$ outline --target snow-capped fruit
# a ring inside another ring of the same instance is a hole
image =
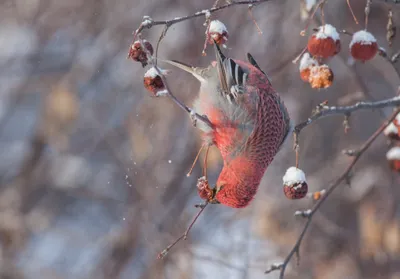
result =
[[[144,87],[155,96],[157,97],[166,94],[167,92],[161,77],[158,73],[156,69],[152,67],[145,73],[144,78]],[[167,74],[170,72],[167,70],[163,70],[159,68],[158,68],[162,74]]]
[[[134,60],[134,61],[141,62],[141,63],[144,68],[147,64],[148,59],[146,51],[143,48],[141,42],[137,39],[131,46],[129,50],[128,58],[130,58]],[[142,40],[144,46],[148,51],[152,56],[154,51],[151,43],[146,40]]]
[[[201,199],[208,201],[212,199],[213,195],[213,191],[209,186],[208,182],[204,176],[198,179],[197,185],[198,193]]]
[[[400,114],[398,114],[394,120],[387,126],[383,132],[387,137],[393,140],[397,140],[400,141]]]
[[[300,75],[301,79],[306,82],[309,82],[309,79],[311,67],[318,65],[318,61],[315,59],[311,57],[309,53],[305,53],[302,57],[300,61],[300,67],[299,65]]]
[[[314,66],[310,68],[309,82],[312,88],[316,89],[327,88],[332,84],[334,77],[332,70],[328,66],[324,64],[325,65]]]
[[[354,34],[351,41],[349,46],[351,54],[354,59],[363,61],[363,62],[367,61],[371,59],[377,54],[378,50],[378,46],[377,42],[375,38],[371,33],[364,30],[362,30],[355,33]]]
[[[340,52],[341,46],[340,41],[340,37],[335,27],[329,24],[324,25],[319,27],[317,32],[312,35],[309,40],[307,46],[309,53],[313,56],[324,58],[327,58],[335,55]]]
[[[307,194],[308,190],[308,186],[306,181],[305,174],[303,171],[295,167],[290,167],[286,172],[284,176],[283,177],[283,189],[285,196],[289,199],[299,199],[304,198]]]
[[[214,21],[211,21],[207,30],[205,34],[206,34],[209,45],[214,43],[214,39],[218,45],[223,45],[228,39],[229,35],[226,27],[221,21],[217,20],[212,20]]]
[[[387,152],[386,157],[392,170],[399,172],[400,172],[400,147],[398,146],[394,146],[396,147],[393,147]]]

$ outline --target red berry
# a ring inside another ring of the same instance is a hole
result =
[[[305,53],[302,57],[299,68],[300,72],[300,76],[303,81],[308,82],[309,82],[310,73],[311,67],[316,66],[318,65],[318,61],[311,57],[309,53]]]
[[[229,35],[226,27],[223,23],[218,20],[212,20],[210,24],[208,29],[206,32],[209,44],[213,44],[215,40],[218,45],[223,45],[228,39]]]
[[[400,172],[400,147],[398,146],[394,146],[396,147],[393,147],[387,152],[386,157],[392,170],[397,171],[395,172]]]
[[[383,133],[389,138],[393,140],[400,141],[400,114],[398,114],[394,120],[386,127]]]
[[[284,176],[283,177],[283,189],[285,196],[289,199],[299,199],[304,198],[307,194],[308,190],[308,186],[306,180],[305,175],[303,171],[295,167],[290,167],[286,172]]]
[[[303,183],[291,185],[284,185],[283,191],[284,191],[285,196],[289,199],[299,199],[304,198],[307,194],[308,190],[308,186],[306,182],[303,182]]]
[[[311,36],[308,42],[307,47],[310,54],[317,57],[326,58],[333,56],[340,52],[341,47],[339,34],[336,30],[336,28],[329,24],[318,27],[318,31]]]
[[[350,43],[350,50],[351,54],[354,59],[359,60],[363,62],[367,61],[371,59],[377,54],[378,50],[378,45],[374,36],[370,33],[364,30],[360,30],[362,31],[359,31],[354,34]]]
[[[130,58],[134,60],[134,61],[141,62],[142,66],[144,67],[147,65],[148,59],[146,51],[143,48],[141,42],[137,39],[131,46],[129,50],[128,58]],[[143,44],[150,54],[153,55],[153,48],[151,44],[147,41],[146,40],[142,40]]]
[[[163,82],[161,77],[158,73],[156,69],[152,67],[145,73],[144,78],[144,87],[156,97],[160,96],[167,93]],[[166,74],[170,71],[166,70],[159,69],[162,74]]]
[[[210,201],[213,197],[213,191],[209,186],[208,182],[205,177],[200,177],[198,180],[197,185],[198,193],[201,199],[208,201]]]

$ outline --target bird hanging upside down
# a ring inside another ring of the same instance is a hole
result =
[[[211,125],[198,121],[196,126],[202,130],[204,143],[202,148],[214,145],[218,148],[224,161],[224,165],[214,188],[211,189],[205,176],[200,178],[197,185],[200,197],[211,203],[218,203],[235,208],[246,207],[252,200],[256,193],[263,175],[284,142],[291,130],[290,118],[283,102],[273,88],[267,76],[260,68],[252,56],[248,52],[247,57],[249,62],[242,61],[225,57],[216,43],[214,43],[216,61],[206,68],[192,67],[176,61],[165,61],[193,74],[201,83],[199,95],[194,104],[194,112],[207,117]]]

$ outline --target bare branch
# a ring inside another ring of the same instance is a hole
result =
[[[382,124],[368,139],[354,154],[356,154],[352,158],[352,160],[340,177],[330,184],[325,194],[321,198],[313,207],[314,208],[304,211],[296,211],[295,214],[297,216],[301,216],[307,219],[302,231],[294,246],[285,259],[284,262],[278,265],[273,265],[264,273],[268,273],[275,270],[280,270],[280,279],[284,279],[285,270],[288,264],[291,260],[294,254],[299,256],[299,252],[302,241],[307,230],[312,220],[312,218],[316,211],[320,208],[322,204],[337,187],[344,181],[346,181],[354,166],[360,158],[364,153],[389,124],[390,122],[394,120],[398,113],[400,113],[400,108],[397,108],[392,114],[385,123]]]
[[[400,96],[395,97],[379,101],[372,102],[368,102],[362,101],[350,106],[337,106],[339,107],[333,106],[329,107],[324,104],[318,106],[312,116],[305,121],[296,125],[294,129],[294,133],[298,135],[305,127],[309,125],[316,120],[325,117],[335,115],[349,115],[353,112],[360,110],[373,109],[388,107],[395,107],[400,105]]]
[[[166,256],[170,249],[172,249],[176,244],[182,240],[186,240],[187,236],[189,233],[191,229],[208,204],[208,202],[203,203],[205,204],[196,205],[196,207],[200,208],[199,212],[196,215],[192,221],[189,226],[184,233],[171,244],[161,252],[158,254],[157,258],[160,259],[164,258]]]
[[[246,1],[232,1],[224,5],[218,7],[217,8],[215,4],[211,9],[207,10],[203,10],[187,16],[179,17],[170,20],[160,21],[155,21],[148,16],[144,16],[142,22],[139,27],[134,33],[134,41],[138,33],[140,33],[146,28],[150,29],[152,27],[158,25],[164,25],[169,27],[177,23],[195,18],[208,15],[227,8],[238,5],[251,5],[253,6],[262,3],[270,1],[268,0],[248,0]]]

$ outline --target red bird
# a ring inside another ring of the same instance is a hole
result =
[[[261,180],[267,168],[279,150],[291,130],[291,123],[286,107],[277,92],[273,89],[267,76],[260,68],[249,52],[247,56],[249,62],[242,61],[225,57],[215,42],[214,47],[216,54],[216,61],[206,68],[192,67],[176,61],[165,61],[193,74],[201,83],[200,93],[194,104],[194,111],[201,115],[205,115],[212,125],[198,121],[197,126],[202,130],[204,142],[206,146],[214,145],[218,148],[224,161],[224,165],[214,188],[210,188],[207,181],[204,177],[199,179],[198,186],[200,196],[211,203],[218,203],[235,208],[242,208],[247,206],[255,196]]]

